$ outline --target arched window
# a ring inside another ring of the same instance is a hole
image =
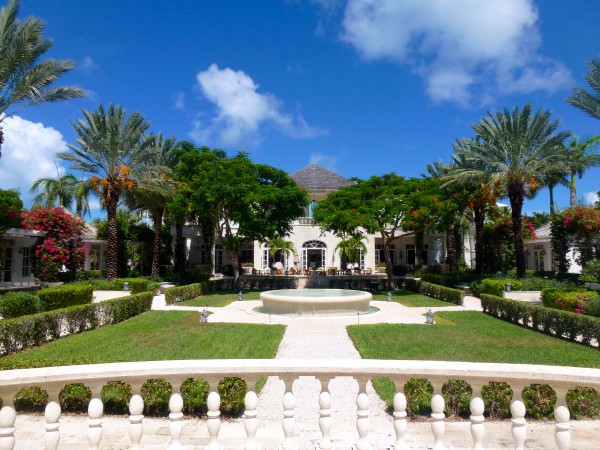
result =
[[[312,240],[314,241],[308,241],[303,244],[302,251],[302,265],[303,269],[312,268],[314,267],[326,269],[327,267],[326,261],[327,253],[327,248],[326,244],[320,241]]]

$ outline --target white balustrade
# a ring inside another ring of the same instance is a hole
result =
[[[418,361],[349,360],[210,360],[205,361],[167,361],[42,368],[0,371],[0,392],[3,402],[0,412],[0,450],[15,448],[15,422],[17,418],[13,402],[16,392],[23,387],[39,386],[48,392],[49,399],[44,416],[44,442],[47,449],[70,445],[60,433],[61,408],[58,402],[58,391],[67,383],[82,383],[92,389],[92,398],[88,406],[88,438],[91,449],[100,447],[103,435],[103,404],[99,396],[102,386],[109,380],[122,380],[132,386],[133,395],[129,403],[129,435],[133,449],[139,449],[144,435],[143,417],[144,402],[141,396],[141,385],[145,380],[162,378],[171,383],[174,391],[169,402],[170,448],[182,448],[181,439],[183,428],[183,398],[179,392],[181,381],[189,377],[206,379],[212,389],[207,400],[208,450],[220,450],[219,435],[221,424],[219,395],[215,390],[219,380],[234,375],[253,383],[262,375],[279,377],[285,384],[281,425],[284,436],[280,447],[285,450],[296,450],[299,446],[295,434],[295,398],[291,388],[296,378],[303,376],[313,376],[323,384],[318,399],[318,426],[321,436],[316,445],[319,450],[332,449],[332,430],[336,429],[332,417],[335,401],[328,389],[329,381],[337,377],[354,377],[360,386],[356,402],[356,429],[358,433],[357,450],[370,450],[370,401],[365,389],[367,381],[374,377],[389,377],[396,383],[397,391],[393,400],[394,409],[390,426],[396,434],[388,444],[396,450],[408,449],[405,437],[411,425],[407,423],[407,400],[403,391],[404,381],[413,378],[428,378],[435,388],[432,399],[431,430],[434,450],[444,449],[445,424],[444,399],[440,390],[447,380],[463,379],[472,386],[473,392],[470,404],[470,427],[473,450],[483,450],[485,433],[484,404],[481,394],[482,387],[491,381],[507,382],[512,388],[511,424],[506,426],[506,433],[512,433],[515,449],[525,449],[527,438],[526,410],[521,395],[523,388],[531,384],[548,384],[555,390],[557,397],[554,413],[555,418],[554,429],[556,448],[563,450],[571,448],[571,423],[566,401],[567,390],[577,387],[590,387],[600,391],[600,369],[523,365]],[[239,449],[256,450],[260,448],[256,435],[259,428],[258,397],[251,387],[245,397],[244,440],[239,441]]]

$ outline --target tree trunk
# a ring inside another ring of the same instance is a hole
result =
[[[177,220],[175,226],[176,231],[175,246],[174,271],[180,274],[183,270],[185,261],[185,245],[183,235],[183,230],[184,222]]]
[[[549,183],[548,186],[549,193],[550,207],[550,216],[554,216],[555,212],[554,198],[553,193],[554,185],[551,183]]]
[[[479,207],[475,206],[473,209],[474,214],[475,232],[475,272],[478,274],[483,274],[484,268],[484,232],[485,212],[484,208]]]
[[[518,279],[525,277],[526,263],[523,241],[522,228],[522,210],[525,194],[524,189],[522,184],[508,185],[509,200],[511,204],[514,240],[517,274]]]
[[[458,263],[456,247],[456,243],[454,229],[454,225],[447,227],[446,232],[445,230],[446,236],[447,262],[449,267],[449,272],[455,272],[457,269]]]
[[[109,191],[107,198],[107,218],[108,226],[107,233],[108,231],[107,242],[107,279],[112,280],[116,279],[118,274],[117,268],[118,266],[118,252],[117,248],[118,244],[117,239],[118,239],[117,232],[117,221],[116,217],[117,215],[118,195]]]
[[[569,186],[570,192],[570,206],[573,207],[577,206],[576,182],[576,173],[572,172]]]
[[[233,286],[236,290],[240,288],[239,279],[240,274],[239,271],[239,250],[228,250],[228,254],[230,262],[232,266],[233,274]]]
[[[416,230],[415,233],[415,265],[420,268],[424,265],[422,259],[424,244],[424,230]]]
[[[396,290],[397,288],[394,277],[391,257],[390,250],[390,241],[388,238],[387,241],[383,235],[384,241],[384,257],[386,265],[386,271],[388,286],[388,290]]]
[[[160,254],[161,242],[162,228],[163,208],[158,208],[153,213],[153,225],[154,237],[153,242],[152,257],[151,276],[154,278],[158,278],[160,275]]]

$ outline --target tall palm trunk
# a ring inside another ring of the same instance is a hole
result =
[[[447,261],[449,268],[449,272],[454,272],[457,270],[458,264],[456,240],[456,236],[454,230],[455,224],[454,224],[447,227],[446,232],[446,241],[447,257]]]
[[[483,274],[484,270],[484,233],[485,213],[485,209],[474,205],[473,210],[474,214],[475,236],[475,272],[478,274]]]
[[[118,254],[117,217],[118,193],[109,185],[106,197],[107,213],[108,231],[107,260],[107,279],[112,280],[116,279],[118,275],[117,266],[118,268]]]
[[[573,207],[577,206],[576,182],[576,173],[572,171],[569,185],[570,195],[570,206]]]
[[[151,276],[155,278],[160,276],[160,253],[162,230],[163,215],[164,211],[162,208],[157,208],[153,213],[153,229],[154,233],[153,242]]]
[[[523,185],[519,183],[508,186],[508,193],[512,211],[512,216],[514,240],[517,271],[517,277],[522,279],[525,275],[526,264],[522,230],[522,210],[525,194]]]
[[[553,193],[554,189],[554,184],[552,183],[548,183],[549,196],[550,206],[550,215],[554,217],[555,211],[554,197]]]

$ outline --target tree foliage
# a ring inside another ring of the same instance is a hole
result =
[[[7,190],[0,189],[0,235],[5,230],[9,228],[16,228],[20,227],[21,219],[21,211],[23,207],[23,203],[21,199],[18,191],[13,189]]]

